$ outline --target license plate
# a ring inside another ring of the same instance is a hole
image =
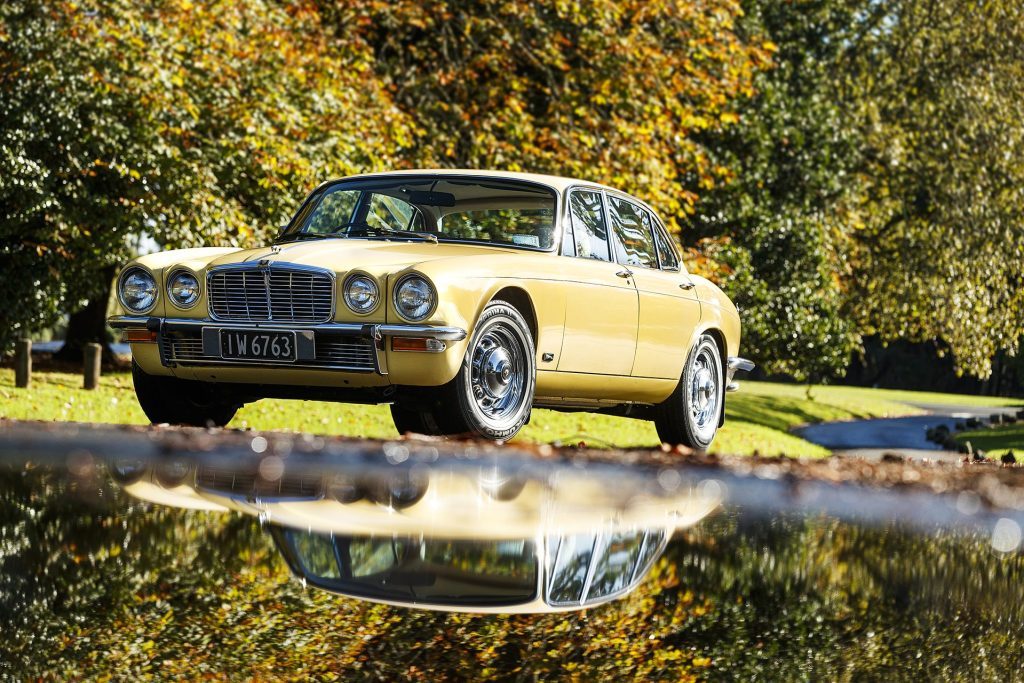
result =
[[[294,332],[267,331],[253,330],[220,330],[221,356],[226,359],[259,360],[266,360],[282,362],[294,362],[296,358],[296,341]]]

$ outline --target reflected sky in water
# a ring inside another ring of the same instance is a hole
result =
[[[249,434],[244,452],[191,444],[115,450],[79,437],[78,447],[31,452],[30,462],[5,443],[0,514],[0,610],[3,614],[0,676],[18,679],[40,676],[194,678],[208,673],[235,679],[338,675],[348,678],[661,679],[1013,679],[1024,663],[1020,637],[1024,616],[1019,527],[1014,511],[984,510],[956,494],[910,524],[877,513],[884,505],[863,491],[876,512],[851,510],[819,495],[794,496],[788,510],[735,473],[637,462],[629,466],[589,460],[584,454],[519,452],[490,448],[451,450],[428,441],[316,450],[315,454]]]

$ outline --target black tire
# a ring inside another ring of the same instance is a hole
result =
[[[199,382],[192,382],[172,377],[154,376],[146,374],[137,363],[133,360],[132,371],[135,390],[139,403],[147,417],[154,424],[169,424],[206,427],[211,426],[221,427],[227,425],[240,407],[239,403],[231,402],[213,394],[208,387]]]
[[[409,408],[403,406],[396,402],[391,404],[390,408],[393,422],[397,431],[402,435],[409,433],[427,435],[439,435],[444,433],[433,412],[429,410]]]
[[[453,435],[463,434],[498,440],[508,440],[518,432],[530,417],[536,378],[534,343],[527,324],[517,309],[504,301],[494,300],[481,313],[457,377],[444,389],[445,401],[437,416],[446,434]]]
[[[673,445],[680,445],[699,450],[706,450],[714,440],[724,407],[724,370],[718,345],[711,335],[702,335],[689,353],[679,382],[673,394],[659,406],[655,418],[655,424],[661,442]]]

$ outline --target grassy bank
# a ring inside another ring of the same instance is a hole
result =
[[[794,426],[815,422],[913,414],[922,412],[911,403],[934,404],[1006,405],[1006,399],[843,387],[791,385],[744,381],[739,392],[728,397],[726,423],[715,443],[715,450],[735,454],[755,453],[815,457],[827,455],[827,451],[787,432]],[[103,376],[98,391],[83,391],[79,375],[54,372],[36,372],[30,389],[15,389],[13,370],[0,368],[0,416],[10,418],[140,424],[147,422],[135,399],[130,373],[113,373]],[[277,429],[378,438],[397,437],[387,406],[361,406],[305,401],[266,400],[243,407],[230,426],[238,428]],[[546,443],[574,443],[583,441],[592,446],[654,446],[659,440],[651,423],[617,417],[538,410],[518,439]]]
[[[983,450],[989,458],[999,457],[1009,451],[1013,451],[1019,462],[1024,456],[1024,422],[1010,425],[1004,425],[992,428],[967,431],[959,433],[955,437],[958,442],[963,443],[969,442],[974,450]]]

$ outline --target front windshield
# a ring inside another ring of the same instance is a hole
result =
[[[319,188],[310,198],[282,237],[282,241],[336,237],[375,239],[413,239],[427,237],[441,241],[473,242],[549,251],[555,243],[555,194],[550,189],[528,182],[443,175],[418,175],[345,181]]]

